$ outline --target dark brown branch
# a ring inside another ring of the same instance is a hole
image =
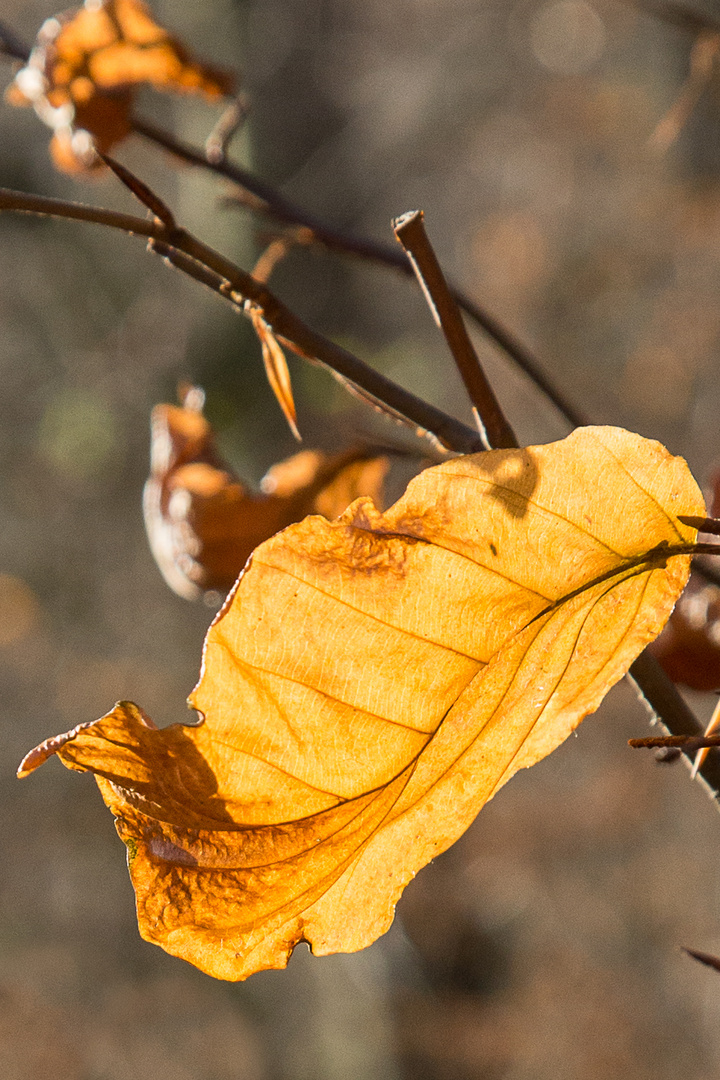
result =
[[[2,22],[0,22],[0,54],[5,55],[13,59],[25,62],[28,60],[31,50],[14,32]]]
[[[677,688],[664,671],[655,657],[646,649],[631,666],[629,673],[641,696],[664,727],[675,737],[703,737],[704,729],[682,697]],[[710,755],[703,764],[697,775],[704,783],[714,800],[720,800],[720,755]],[[683,750],[690,765],[694,765],[694,752]]]
[[[487,379],[466,328],[457,302],[450,292],[438,260],[425,230],[422,211],[410,211],[393,221],[394,233],[407,254],[437,325],[443,331],[447,344],[459,370],[472,404],[477,412],[488,449],[513,447],[518,445],[516,437],[503,412]]]
[[[272,186],[245,169],[227,160],[210,161],[201,151],[148,122],[134,118],[133,131],[187,163],[209,170],[230,180],[252,196],[250,208],[287,224],[300,225],[311,230],[316,241],[327,249],[342,254],[351,255],[395,269],[410,277],[414,273],[402,252],[388,245],[359,237],[330,226],[287,199]],[[553,384],[529,349],[501,322],[450,282],[449,292],[464,311],[528,376],[573,426],[582,426],[588,423],[587,417]]]
[[[174,233],[177,227],[173,213],[164,201],[159,198],[147,185],[113,158],[97,151],[98,155],[113,172],[117,177],[146,208],[150,210],[169,233]]]
[[[51,197],[32,195],[0,187],[0,211],[10,211],[82,221],[108,226],[131,234],[147,237],[160,236],[163,231],[161,227],[150,220],[111,210],[89,206]]]
[[[628,740],[628,745],[634,748],[648,748],[652,749],[669,747],[682,749],[689,754],[693,754],[704,748],[711,748],[720,746],[720,735],[684,736],[674,736],[648,737]]]
[[[720,971],[720,958],[708,953],[703,952],[691,949],[686,947],[682,947],[684,952],[697,961],[716,970]]]
[[[419,398],[373,369],[351,353],[308,327],[264,286],[249,274],[181,228],[168,231],[162,223],[107,210],[8,190],[0,188],[0,209],[67,218],[104,225],[167,244],[216,276],[214,282],[223,282],[216,290],[244,311],[246,302],[250,302],[262,311],[263,317],[275,334],[301,355],[326,366],[404,418],[421,433],[428,432],[444,446],[462,453],[472,453],[482,448],[479,436],[473,429]],[[204,283],[214,287],[209,277]]]
[[[720,519],[687,516],[683,515],[679,515],[678,520],[684,524],[696,529],[700,532],[720,536]]]
[[[365,239],[329,226],[284,197],[272,186],[245,169],[227,160],[224,153],[224,131],[202,152],[153,124],[134,117],[133,126],[135,133],[154,143],[185,162],[211,171],[230,180],[251,196],[250,208],[287,224],[303,226],[311,230],[316,241],[329,250],[358,257],[393,268],[406,275],[412,275],[412,269],[400,253],[388,245]],[[588,418],[558,389],[544,372],[535,356],[504,324],[461,290],[449,282],[450,293],[462,309],[526,374],[574,427],[588,424]],[[26,62],[31,50],[0,22],[0,52]]]
[[[225,160],[228,147],[233,138],[245,122],[249,114],[249,104],[244,95],[238,95],[235,99],[224,111],[215,125],[205,142],[205,153],[209,162],[221,162]]]
[[[249,300],[261,308],[265,319],[279,337],[302,354],[313,358],[359,388],[361,392],[400,413],[423,430],[431,432],[446,446],[461,452],[478,450],[479,437],[472,429],[417,398],[377,373],[351,354],[308,328],[250,276],[182,230],[176,230],[169,246],[166,228],[161,223],[116,212],[8,190],[0,188],[0,211],[5,210],[68,218],[110,226],[164,245],[167,257],[173,256],[174,264],[238,306]],[[673,734],[702,734],[702,729],[676,688],[647,649],[631,667],[630,674],[650,708]],[[709,759],[700,772],[717,799],[720,789],[720,772]]]

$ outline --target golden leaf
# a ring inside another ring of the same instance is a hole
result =
[[[251,309],[251,317],[255,331],[261,344],[262,356],[268,382],[295,438],[302,441],[297,425],[297,418],[289,370],[284,353],[271,328],[266,322],[258,309]]]
[[[461,457],[420,473],[397,504],[381,515],[368,500],[359,500],[336,522],[310,517],[258,547],[232,597],[208,632],[201,680],[189,700],[205,721],[157,730],[136,706],[121,702],[109,715],[41,745],[20,766],[24,776],[54,752],[72,769],[93,771],[127,846],[142,935],[218,978],[241,979],[260,969],[284,966],[294,945],[305,940],[316,954],[360,950],[389,928],[398,896],[417,870],[459,838],[481,808],[517,770],[531,765],[556,748],[601,699],[663,625],[687,578],[695,530],[679,522],[678,515],[704,515],[703,500],[686,464],[655,443],[615,428],[585,428],[556,444]]]
[[[153,554],[168,585],[185,599],[194,599],[204,590],[229,591],[255,547],[275,533],[313,512],[336,518],[360,494],[380,502],[389,459],[374,452],[357,449],[329,456],[319,451],[304,451],[272,467],[261,483],[261,493],[252,494],[217,451],[211,426],[202,414],[202,391],[191,387],[185,391],[184,406],[158,405],[152,413],[151,470],[143,500],[146,529]]]
[[[40,117],[54,132],[50,147],[55,165],[65,172],[87,172],[104,168],[94,149],[106,154],[131,132],[131,112],[136,88],[143,84],[178,93],[197,93],[215,101],[234,92],[237,80],[229,73],[196,61],[179,41],[154,22],[143,0],[86,0],[85,6],[45,20],[26,66],[20,70],[6,93],[7,100],[14,105],[32,104]]]

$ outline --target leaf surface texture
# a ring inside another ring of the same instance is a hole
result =
[[[647,643],[659,633],[687,579],[694,530],[678,522],[678,515],[703,515],[703,500],[686,464],[655,443],[616,428],[584,428],[556,444],[461,457],[420,473],[395,505],[381,514],[367,498],[356,501],[336,522],[309,516],[260,546],[207,636],[201,679],[190,699],[205,721],[157,730],[136,706],[121,702],[109,715],[40,746],[24,760],[23,775],[54,752],[72,769],[92,770],[128,847],[142,935],[218,978],[239,979],[263,968],[284,966],[294,945],[305,939],[316,954],[362,949],[388,929],[401,890],[423,865],[459,838],[482,807],[514,773],[551,753],[601,700]]]

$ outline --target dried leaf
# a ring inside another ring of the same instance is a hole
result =
[[[720,691],[720,586],[705,576],[715,571],[716,562],[715,558],[699,557],[696,561],[687,586],[662,632],[651,646],[651,650],[672,680],[699,691]],[[712,518],[720,514],[720,472],[716,471],[710,478],[708,501]],[[717,536],[707,533],[703,535],[703,542],[720,544]]]
[[[702,498],[684,462],[654,443],[615,428],[585,428],[558,444],[460,457],[419,474],[396,505],[381,515],[368,500],[358,500],[336,523],[310,517],[261,545],[207,636],[201,680],[189,700],[204,716],[202,724],[157,730],[136,706],[121,702],[109,715],[39,746],[20,767],[24,776],[54,752],[72,769],[93,771],[127,846],[142,935],[217,977],[239,980],[260,969],[284,966],[295,943],[307,940],[316,954],[362,949],[389,928],[398,896],[417,870],[459,838],[481,808],[514,773],[549,754],[598,703],[662,626],[687,578],[694,529],[678,521],[678,515],[702,513]]]
[[[357,449],[330,456],[317,451],[304,451],[273,467],[261,483],[261,494],[252,494],[218,453],[211,427],[202,413],[202,394],[194,387],[186,394],[184,407],[158,405],[152,413],[151,474],[145,488],[143,506],[150,547],[167,583],[177,594],[195,600],[203,590],[229,591],[255,547],[282,529],[313,512],[336,518],[357,496],[366,495],[380,502],[389,459],[374,452]]]
[[[652,651],[668,675],[674,681],[699,691],[711,691],[720,690],[720,587],[704,579],[699,573],[693,572],[686,590],[680,598],[663,632],[651,646]]]
[[[57,167],[66,172],[90,172],[103,167],[93,150],[106,154],[131,133],[131,114],[136,88],[145,83],[163,91],[200,94],[213,101],[234,93],[237,82],[232,74],[196,61],[182,44],[156,23],[142,0],[86,0],[84,6],[45,20],[27,64],[17,74],[5,96],[12,105],[32,104],[43,121],[53,130],[50,150]]]
[[[295,438],[302,441],[297,425],[297,417],[288,365],[283,351],[270,327],[265,321],[260,310],[252,309],[251,316],[254,328],[261,344],[263,361],[268,381]]]

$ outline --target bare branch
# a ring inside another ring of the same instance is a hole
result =
[[[408,276],[413,276],[413,270],[400,250],[388,245],[359,237],[328,225],[287,199],[272,186],[247,170],[226,160],[209,160],[201,151],[148,122],[135,118],[132,125],[135,133],[160,146],[184,162],[212,171],[239,186],[250,198],[241,201],[255,212],[260,212],[281,222],[307,227],[321,246],[340,254],[351,255],[392,268]],[[526,374],[573,426],[583,426],[589,420],[551,381],[530,349],[494,316],[449,281],[449,291],[461,308]]]
[[[303,226],[311,230],[317,242],[329,250],[357,257],[393,268],[406,275],[412,275],[412,269],[399,251],[388,245],[361,238],[329,226],[286,198],[272,186],[249,171],[227,160],[225,154],[227,144],[238,122],[242,123],[244,104],[241,98],[222,117],[207,142],[205,153],[153,124],[134,117],[133,128],[135,133],[161,147],[182,161],[208,170],[233,182],[248,196],[242,202],[254,212],[260,212],[287,224]],[[584,426],[589,420],[549,378],[530,349],[498,319],[453,284],[448,282],[450,293],[465,313],[515,362],[573,426]],[[31,50],[0,22],[0,52],[26,62]]]
[[[704,735],[700,736],[675,736],[647,737],[628,740],[628,745],[634,748],[664,748],[668,747],[679,748],[690,754],[702,749],[706,749],[720,746],[720,735]]]
[[[108,226],[131,234],[149,237],[162,234],[162,229],[150,220],[102,208],[93,207],[56,198],[29,194],[0,187],[0,211],[10,211],[82,221]]]
[[[243,125],[249,114],[249,103],[244,95],[238,95],[224,111],[205,142],[205,151],[208,161],[221,163],[225,160],[228,147],[233,137]]]
[[[170,209],[149,187],[114,158],[96,151],[101,159],[140,202],[150,210],[169,232],[173,232],[177,227],[173,213]]]
[[[280,340],[300,355],[325,365],[339,378],[357,388],[359,393],[424,432],[429,432],[445,446],[461,453],[473,452],[481,448],[478,435],[470,428],[401,388],[337,345],[310,329],[250,275],[181,229],[175,229],[170,243],[163,223],[112,211],[0,188],[0,211],[4,210],[67,218],[104,225],[150,239],[154,248],[179,269],[219,294],[245,312],[249,301],[257,306]],[[630,675],[653,712],[672,733],[678,735],[702,735],[702,728],[674,685],[647,649],[630,668]],[[717,799],[720,791],[720,770],[708,759],[700,773]],[[698,549],[710,549],[710,545],[698,545]]]
[[[684,952],[697,961],[716,970],[720,971],[720,958],[711,954],[691,949],[686,947],[682,947]]]
[[[488,449],[518,446],[516,437],[504,414],[483,370],[462,318],[457,302],[450,292],[436,255],[425,230],[422,211],[410,211],[392,222],[395,235],[407,254],[438,327],[442,330],[479,419],[482,430],[486,436]]]
[[[662,668],[656,658],[646,649],[631,666],[629,674],[639,693],[652,712],[673,737],[702,737],[704,733],[703,727],[683,698],[675,685]],[[720,755],[711,755],[696,775],[703,782],[711,796],[716,800],[720,800]],[[694,751],[684,749],[690,768],[694,763]]]
[[[676,141],[707,88],[714,73],[720,47],[720,33],[703,29],[696,38],[691,49],[690,64],[690,71],[676,101],[658,123],[649,140],[649,145],[659,152],[664,153]]]
[[[296,316],[263,285],[246,272],[180,227],[170,233],[162,223],[103,209],[8,190],[0,188],[0,209],[86,221],[107,226],[163,243],[188,257],[190,262],[175,259],[174,264],[187,273],[193,261],[199,269],[192,276],[214,289],[249,315],[248,301],[260,309],[265,320],[279,339],[299,355],[328,367],[373,398],[386,404],[421,434],[429,432],[445,447],[463,453],[471,453],[483,449],[478,434],[469,427],[411,393],[373,369],[351,353],[310,328]],[[199,274],[202,269],[212,272],[208,275]]]
[[[0,22],[0,55],[4,55],[17,60],[25,62],[28,60],[31,49],[11,29],[2,22]]]
[[[282,236],[276,237],[270,241],[265,249],[258,259],[252,271],[252,275],[257,281],[267,284],[277,265],[287,256],[294,246],[309,246],[313,241],[312,233],[305,229],[299,228]]]
[[[685,516],[680,514],[677,519],[684,524],[696,529],[699,532],[720,536],[720,519]]]

